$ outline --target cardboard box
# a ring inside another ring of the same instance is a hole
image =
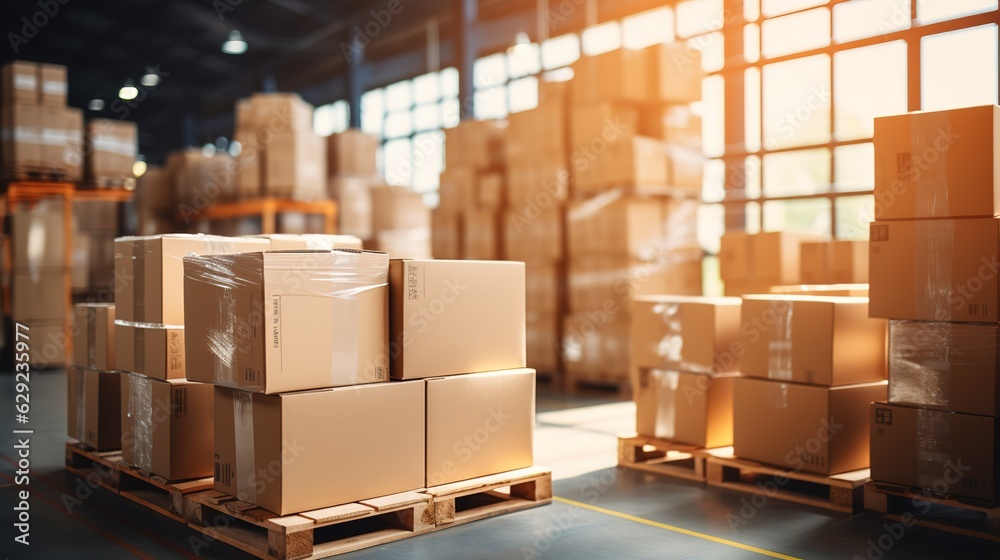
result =
[[[162,381],[124,372],[121,381],[121,430],[122,458],[124,462],[171,481],[209,477],[213,476],[212,450],[213,446],[213,389],[211,385],[180,380]]]
[[[466,212],[462,224],[462,236],[463,258],[469,260],[499,260],[503,255],[501,248],[500,224],[498,222],[498,213],[490,210],[475,210]]]
[[[739,374],[712,375],[642,368],[639,374],[639,382],[635,389],[637,413],[636,430],[639,434],[704,448],[725,447],[733,444],[733,381]]]
[[[415,229],[397,230],[385,230],[377,232],[374,248],[388,254],[390,259],[399,258],[432,259],[431,232],[429,227]]]
[[[61,109],[66,107],[67,97],[67,68],[61,65],[40,63],[39,68],[40,87],[39,94],[39,103],[44,106]]]
[[[38,170],[42,167],[42,150],[41,137],[42,125],[41,108],[35,105],[4,105],[0,109],[0,124],[2,143],[2,160],[7,178],[16,179],[25,171]]]
[[[74,364],[79,367],[104,371],[117,369],[115,359],[116,355],[115,338],[115,305],[107,303],[79,303],[75,305],[74,342],[73,346],[74,356]]]
[[[805,284],[781,286],[770,286],[765,293],[792,295],[810,295],[834,297],[863,297],[867,298],[869,295],[869,286],[866,282],[865,284],[833,284],[811,285]]]
[[[17,270],[13,271],[11,284],[13,301],[12,310],[12,318],[14,322],[22,322],[28,320],[63,320],[67,314],[67,303],[66,296],[69,285],[69,277],[64,269],[45,269],[40,271]]]
[[[432,210],[432,217],[431,240],[433,257],[439,259],[459,259],[463,256],[462,239],[462,214],[442,209],[439,207]]]
[[[741,372],[747,376],[830,386],[871,382],[885,379],[885,321],[868,317],[868,298],[771,295],[749,295],[743,297],[740,333],[744,351],[741,361]]]
[[[526,214],[521,212],[507,212],[503,214],[504,253],[507,259],[524,261],[542,259],[555,261],[563,259],[563,214],[561,206],[555,206]]]
[[[731,284],[746,284],[751,282],[751,274],[750,233],[738,232],[727,232],[722,235],[720,242],[719,261],[721,278],[726,284],[728,289]]]
[[[426,379],[426,486],[430,487],[533,466],[533,437],[535,418],[535,371],[531,369],[512,369],[430,379]]]
[[[670,42],[650,46],[645,49],[651,68],[648,79],[651,87],[651,100],[675,103],[690,103],[701,99],[702,80],[705,75],[701,63],[701,52],[682,42]]]
[[[184,326],[184,270],[183,259],[185,255],[229,254],[247,251],[270,250],[270,240],[244,237],[225,237],[197,234],[165,234],[146,237],[124,237],[115,239],[116,316],[120,320]]]
[[[488,170],[503,166],[505,129],[500,121],[492,120],[464,120],[456,126],[445,129],[445,168],[451,168],[455,166],[469,166],[478,170]]]
[[[118,372],[98,371],[70,366],[67,370],[67,413],[68,435],[96,451],[105,451],[121,449],[121,426],[122,417],[121,408],[121,386],[122,374]]]
[[[268,196],[274,196],[309,201],[327,199],[326,138],[313,134],[310,128],[302,131],[275,132],[269,141],[263,148],[263,168],[261,174],[264,193]]]
[[[630,333],[630,324],[625,312],[609,313],[603,310],[593,310],[586,312],[574,312],[564,316],[562,330],[562,340],[560,346],[565,372],[574,381],[588,381],[601,384],[615,384],[628,381],[628,361]]]
[[[215,489],[280,515],[286,515],[419,489],[424,486],[425,412],[425,390],[423,382],[417,381],[269,395],[254,394],[222,387],[215,387]],[[265,485],[258,477],[262,469],[273,474]]]
[[[972,324],[890,320],[889,325],[889,402],[987,416],[1000,416],[1000,370],[996,350],[1000,345],[1000,331],[997,324]]]
[[[761,286],[802,284],[800,261],[800,243],[819,239],[815,236],[782,232],[764,232],[751,235],[741,232],[723,234],[720,251],[720,269],[723,280],[735,284]]]
[[[429,229],[431,221],[430,210],[424,203],[422,194],[418,193],[407,188],[382,185],[371,188],[373,215],[373,228],[375,232],[395,230]]]
[[[737,298],[719,298],[654,295],[650,296],[637,296],[631,303],[632,319],[631,358],[630,363],[633,367],[674,369],[694,373],[740,372],[740,356],[745,352],[739,336],[741,300]]]
[[[526,309],[530,311],[547,310],[553,311],[560,308],[564,292],[565,278],[565,271],[561,263],[545,261],[525,261]],[[553,319],[557,318],[553,315]]]
[[[579,104],[596,101],[617,101],[640,102],[650,101],[651,87],[650,51],[621,48],[598,55],[583,57],[573,64],[574,78],[570,83],[571,97],[574,104]]]
[[[391,260],[389,268],[390,307],[390,344],[391,374],[394,379],[411,379],[525,367],[525,265],[519,262],[481,261]]]
[[[117,119],[91,119],[86,123],[85,132],[86,153],[85,174],[88,180],[133,178],[132,167],[138,155],[138,135],[136,123]]]
[[[172,191],[171,204],[174,211],[193,213],[198,209],[205,207],[212,201],[234,199],[237,195],[236,161],[227,153],[216,153],[206,156],[201,148],[188,148],[169,154],[166,164],[171,184],[167,187]]]
[[[503,173],[497,172],[483,173],[479,177],[477,188],[477,204],[479,208],[496,211],[501,207],[504,199],[504,185],[505,177]]]
[[[268,129],[274,132],[299,131],[312,130],[313,106],[301,98],[297,93],[281,92],[254,92],[250,98],[238,100],[236,106],[236,128],[253,130]]]
[[[618,103],[603,101],[574,106],[572,110],[572,116],[569,120],[570,145],[572,152],[570,158],[576,171],[582,171],[583,159],[594,160],[598,154],[606,151],[609,147],[627,143],[639,134],[643,124],[640,118],[639,110],[631,103]]]
[[[876,118],[874,125],[875,175],[875,220],[937,218],[990,217],[1000,215],[1000,171],[996,163],[1000,158],[1000,106],[989,105],[931,112],[920,112]]]
[[[586,201],[571,203],[567,215],[568,250],[571,258],[599,254],[626,256],[639,260],[651,260],[665,244],[664,208],[659,200],[652,199],[599,197]]]
[[[40,89],[38,63],[27,61],[14,60],[4,65],[0,74],[0,92],[5,105],[37,105],[39,101],[39,93]]]
[[[877,481],[930,490],[933,496],[944,498],[966,497],[987,502],[995,502],[1000,495],[997,490],[1000,479],[1000,450],[998,436],[1000,432],[1000,419],[992,416],[982,416],[875,402],[870,406],[871,476]]]
[[[389,261],[385,253],[340,249],[329,251],[295,251],[185,257],[185,310],[200,319],[185,326],[187,378],[254,392],[275,393],[385,381],[389,379],[386,275]]]
[[[378,175],[378,171],[376,158],[379,146],[379,136],[364,133],[357,129],[350,129],[340,133],[331,135],[327,137],[328,170],[330,177],[340,177],[349,176],[370,178]]]
[[[560,345],[559,313],[555,310],[547,311],[535,311],[529,310],[527,314],[529,318],[526,322],[526,361],[528,366],[544,374],[557,374],[561,371],[559,351]]]
[[[742,459],[770,464],[782,469],[827,475],[869,468],[869,443],[868,412],[871,402],[885,399],[886,382],[827,387],[745,378],[734,379],[734,454]]]
[[[534,158],[533,152],[546,151],[567,154],[567,140],[566,136],[567,124],[566,106],[562,100],[554,100],[548,103],[542,102],[540,93],[540,102],[537,108],[508,115],[507,141],[505,145],[507,162],[523,157]]]
[[[282,250],[306,250],[362,249],[362,241],[354,235],[306,234],[261,234],[248,237],[268,239],[270,243],[270,249],[275,251]]]
[[[117,320],[114,327],[115,347],[115,365],[117,369],[128,372],[134,372],[150,378],[162,380],[182,380],[186,378],[185,359],[185,336],[183,327],[142,323],[133,323]]]
[[[67,330],[64,321],[60,320],[28,320],[20,321],[28,327],[30,335],[30,343],[28,353],[28,363],[34,369],[63,368],[71,359],[67,352],[68,345]]]
[[[61,166],[66,181],[75,182],[82,182],[84,175],[85,156],[84,147],[84,119],[82,109],[72,108],[64,108],[65,144]]]
[[[511,210],[527,214],[537,211],[540,206],[548,207],[569,199],[570,174],[566,161],[565,154],[543,154],[539,154],[540,162],[523,165],[519,162],[511,162],[507,169],[507,204]]]
[[[14,269],[38,271],[45,269],[58,269],[67,267],[63,206],[62,200],[43,200],[30,209],[19,207],[15,208],[11,215],[11,227],[12,233],[11,242]]]
[[[637,296],[663,294],[698,295],[702,293],[701,256],[700,250],[692,251],[681,251],[668,255],[664,255],[660,261],[643,262],[621,257],[579,257],[571,260],[568,267],[567,284],[569,306],[571,310],[582,311],[602,308],[607,305],[622,307],[622,315],[628,315],[627,301]]]
[[[476,195],[474,190],[478,182],[478,175],[476,169],[470,165],[465,165],[458,163],[449,165],[440,175],[440,185],[439,190],[440,202],[438,208],[449,211],[458,212],[469,210],[475,208],[476,202]]]
[[[372,237],[372,198],[370,190],[370,181],[358,178],[334,178],[329,180],[329,191],[331,196],[338,201],[338,216],[339,224],[338,233],[353,235],[362,239],[368,239]]]
[[[874,317],[931,321],[1000,322],[997,310],[999,285],[997,281],[997,258],[1000,241],[1000,220],[993,218],[954,219],[872,222],[870,233],[870,287],[871,299],[870,314]]]
[[[800,279],[805,284],[863,284],[868,282],[868,241],[857,241],[841,240],[839,241],[805,242],[800,245]]]

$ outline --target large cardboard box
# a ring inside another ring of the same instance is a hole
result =
[[[431,221],[430,209],[424,204],[423,195],[407,188],[384,185],[372,187],[371,191],[373,214],[373,231],[429,229]]]
[[[868,318],[868,298],[778,295],[749,295],[743,297],[740,332],[744,353],[741,360],[741,372],[748,376],[829,386],[872,382],[886,379],[885,352],[886,322],[880,319]]]
[[[459,259],[463,256],[462,239],[462,214],[458,212],[452,212],[439,207],[432,210],[431,244],[433,257],[439,259]]]
[[[679,252],[663,256],[663,260],[644,262],[622,257],[607,256],[575,258],[569,262],[567,286],[570,309],[581,311],[601,308],[608,304],[623,307],[623,315],[628,315],[627,302],[635,296],[662,294],[699,295],[702,291],[702,271],[700,250]]]
[[[361,239],[352,235],[310,234],[261,234],[248,236],[252,238],[261,238],[270,240],[270,249],[275,251],[282,250],[321,250],[344,249],[355,249],[359,250],[363,248]]]
[[[576,104],[597,101],[618,101],[641,102],[649,101],[652,90],[650,83],[651,76],[650,59],[651,51],[621,48],[598,55],[581,58],[573,64],[574,78],[570,83],[572,102]]]
[[[125,237],[115,239],[116,318],[121,320],[180,326],[184,324],[184,256],[192,253],[197,255],[228,254],[249,251],[270,250],[270,240],[245,237],[226,237],[197,234],[165,234],[146,237]]]
[[[785,232],[764,232],[751,235],[741,232],[723,234],[720,251],[720,269],[723,280],[729,283],[758,286],[785,285],[802,284],[800,262],[800,246],[802,242],[816,240],[815,236],[804,235]]]
[[[116,369],[115,326],[115,305],[111,303],[77,303],[74,309],[75,313],[74,334],[73,340],[74,364],[79,367],[105,371]]]
[[[438,208],[453,212],[460,212],[475,208],[476,195],[474,191],[478,181],[478,175],[476,169],[470,165],[455,163],[450,165],[441,173],[439,190],[440,202]]]
[[[721,278],[726,284],[728,289],[731,284],[746,284],[751,282],[751,266],[750,241],[751,235],[745,232],[736,231],[724,233],[720,241],[719,261]]]
[[[1000,220],[993,218],[908,220],[873,222],[870,229],[870,314],[874,317],[930,321],[1000,322],[997,308],[1000,285],[997,280],[997,258],[1000,241]]]
[[[393,378],[409,379],[518,368],[525,367],[525,265],[519,262],[489,261],[394,260],[389,265],[390,309],[390,370]]]
[[[138,155],[138,133],[136,123],[117,119],[91,119],[86,123],[85,132],[86,149],[85,174],[88,180],[107,179],[125,179],[133,177],[132,167]]]
[[[682,41],[673,41],[650,46],[645,49],[652,69],[649,75],[652,100],[683,104],[700,100],[702,81],[705,75],[701,65],[701,52]]]
[[[654,295],[635,297],[631,303],[632,329],[630,360],[632,367],[676,369],[693,373],[740,372],[740,357],[744,351],[739,335],[741,302],[740,298],[724,298]]]
[[[121,386],[122,374],[118,372],[98,371],[70,366],[67,370],[67,415],[68,435],[89,447],[98,451],[121,449],[121,420]]]
[[[740,458],[770,464],[786,470],[811,472],[826,475],[869,468],[869,445],[868,410],[872,402],[885,399],[886,382],[827,387],[748,378],[734,379],[734,454]]]
[[[501,226],[498,222],[499,214],[491,210],[473,210],[465,213],[462,222],[462,238],[463,258],[469,260],[496,260],[502,257],[500,230]]]
[[[665,243],[665,224],[664,205],[657,199],[619,198],[606,196],[570,204],[567,214],[567,230],[569,257],[591,256],[598,254],[628,256],[640,260],[648,260],[654,257]]]
[[[635,393],[637,411],[636,430],[639,434],[705,448],[724,447],[733,444],[733,381],[739,374],[708,375],[676,371],[644,368],[639,370],[639,378]]]
[[[466,375],[426,379],[426,486],[430,487],[532,466],[533,462],[533,434],[535,418],[535,369],[515,369],[505,371],[485,372]]]
[[[61,109],[65,108],[67,100],[67,69],[65,66],[45,63],[40,63],[39,66],[39,103],[44,106]]]
[[[33,270],[65,268],[67,264],[66,255],[63,204],[58,198],[39,202],[32,209],[16,208],[11,214],[11,242],[14,269]]]
[[[566,136],[567,124],[565,105],[561,100],[552,100],[548,103],[540,102],[535,109],[510,114],[507,118],[508,123],[506,148],[506,158],[509,163],[518,158],[531,158],[539,151],[548,151],[566,154],[567,140]]]
[[[628,381],[628,360],[630,333],[630,322],[625,311],[611,312],[605,308],[567,314],[563,320],[560,349],[566,373],[574,380],[589,381],[604,384]]]
[[[364,133],[357,129],[351,129],[327,137],[328,171],[330,177],[344,176],[363,177],[368,178],[376,176],[378,172],[376,159],[379,145],[378,136]]]
[[[837,241],[805,242],[800,245],[800,280],[805,284],[863,284],[868,282],[868,241],[839,240]]]
[[[115,345],[115,365],[118,370],[138,373],[147,377],[162,380],[185,380],[185,348],[184,327],[176,326],[116,321],[114,329]]]
[[[162,381],[129,373],[121,373],[121,440],[123,461],[171,481],[213,476],[212,452],[213,448],[213,386],[185,381]]]
[[[168,157],[166,165],[170,175],[173,210],[192,212],[196,209],[202,208],[214,201],[220,201],[235,198],[237,194],[237,174],[236,161],[227,153],[216,153],[206,156],[201,148],[190,148],[171,153]]]
[[[274,133],[263,150],[264,155],[262,174],[265,195],[309,201],[327,198],[326,138],[314,135],[310,129]]]
[[[526,213],[519,211],[508,211],[503,216],[504,247],[505,257],[514,260],[546,259],[555,261],[563,259],[563,213],[560,205]]]
[[[39,94],[40,88],[38,63],[29,61],[14,60],[4,65],[0,74],[0,95],[5,105],[37,105],[39,101]]]
[[[876,118],[874,126],[875,174],[875,219],[882,220],[933,218],[990,217],[1000,215],[1000,169],[995,162],[1000,161],[1000,106],[989,105],[931,112],[920,112]]]
[[[338,201],[338,215],[339,225],[338,232],[342,234],[353,235],[362,239],[368,239],[372,237],[372,226],[373,216],[371,188],[371,181],[367,179],[348,177],[330,178],[328,186],[330,196]]]
[[[965,497],[994,503],[1000,496],[997,490],[1000,479],[1000,448],[998,436],[1000,432],[1000,419],[993,416],[981,416],[876,402],[870,406],[871,476],[877,481],[930,490],[938,497]]]
[[[997,324],[980,324],[890,320],[889,325],[889,402],[987,416],[1000,416],[1000,364],[996,350],[1000,345],[1000,329]]]
[[[280,515],[286,515],[424,488],[425,410],[425,388],[422,380],[270,395],[254,394],[222,387],[215,387],[214,419],[215,441],[215,489]],[[270,473],[267,483],[262,483],[260,472]]]
[[[66,295],[69,284],[69,277],[64,269],[45,269],[40,271],[18,270],[13,271],[11,284],[13,300],[12,311],[12,317],[14,322],[22,322],[28,320],[63,320],[68,314]]]
[[[560,362],[560,319],[557,311],[553,310],[534,311],[529,309],[526,325],[526,362],[528,366],[544,374],[556,374],[561,371]]]
[[[466,165],[479,170],[493,169],[503,165],[505,129],[501,121],[491,120],[465,120],[454,127],[445,129],[445,168]]]
[[[185,325],[187,378],[254,392],[275,393],[385,381],[389,380],[387,306],[387,254],[377,252],[340,249],[329,251],[295,251],[185,257],[184,306],[197,320]]]
[[[42,108],[36,105],[10,105],[4,104],[0,109],[0,123],[2,146],[2,159],[5,175],[10,179],[18,178],[19,171],[28,170],[38,170],[42,165],[42,149],[41,138],[42,120],[41,116]]]

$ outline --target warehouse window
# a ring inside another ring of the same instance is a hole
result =
[[[346,100],[339,100],[335,102],[315,108],[313,119],[313,125],[314,131],[317,135],[324,136],[345,131],[349,126],[349,105]]]
[[[726,205],[727,212],[712,204],[704,212],[702,244],[710,251],[715,251],[726,219],[740,218],[729,226],[748,230],[788,230],[831,235],[842,238],[866,238],[873,209],[874,150],[871,142],[874,118],[915,109],[941,109],[997,102],[997,1],[901,0],[843,0],[832,2],[805,0],[763,0],[745,2],[742,22],[738,17],[727,18],[725,32],[742,31],[743,62],[732,58],[719,77],[740,76],[742,80],[744,142],[729,140],[720,154],[710,146],[713,126],[706,122],[706,152],[712,158],[706,170],[706,202]],[[711,19],[708,0],[698,0],[677,4],[677,33],[684,37]],[[745,190],[717,190],[738,185],[744,178]],[[919,64],[919,76],[907,74],[914,62]],[[708,86],[707,78],[704,104],[712,103]],[[685,14],[706,11],[692,19]],[[727,168],[723,161],[742,165]],[[706,117],[716,111],[705,106]]]

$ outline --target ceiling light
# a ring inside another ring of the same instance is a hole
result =
[[[148,72],[140,78],[140,84],[143,86],[152,88],[159,84],[160,80],[159,76],[154,73]]]
[[[134,162],[132,167],[133,175],[137,178],[142,176],[146,172],[147,168],[147,164],[144,160],[140,159]]]
[[[247,50],[248,46],[241,33],[236,30],[232,30],[229,34],[227,40],[222,45],[222,52],[233,55],[239,55],[245,53]]]
[[[133,79],[126,79],[123,85],[119,91],[119,98],[126,100],[132,100],[136,98],[138,94],[138,91],[134,84]]]
[[[104,100],[98,98],[94,98],[89,101],[88,105],[88,109],[92,111],[100,111],[104,109],[105,105]]]

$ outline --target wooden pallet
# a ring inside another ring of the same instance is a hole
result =
[[[540,467],[530,467],[489,476],[428,488],[425,492],[433,498],[434,523],[437,529],[459,525],[524,509],[545,505],[552,501],[552,488],[551,471]]]
[[[927,496],[919,490],[883,482],[871,481],[864,485],[864,506],[866,511],[877,516],[898,521],[905,521],[907,525],[915,525],[997,542],[1000,542],[1000,508],[993,504],[977,504],[955,498]]]
[[[827,476],[778,468],[732,457],[710,455],[706,463],[706,482],[711,485],[751,494],[763,495],[768,499],[778,499],[846,513],[858,513],[863,510],[864,484],[870,480],[870,470],[866,469]]]
[[[7,179],[11,181],[46,182],[61,182],[66,181],[67,174],[64,170],[60,170],[50,166],[19,166],[10,170]]]
[[[151,474],[121,461],[119,465],[120,475],[118,493],[126,498],[182,523],[187,523],[185,497],[192,493],[209,490],[213,487],[214,482],[212,477],[183,481],[171,482],[161,477]]]
[[[582,377],[564,373],[565,389],[570,394],[601,392],[608,393],[621,398],[629,398],[631,395],[631,383],[627,378],[623,378],[619,376],[597,377]]]
[[[409,492],[292,515],[279,516],[217,491],[210,491],[188,495],[186,515],[190,526],[213,539],[221,541],[260,558],[277,559],[325,558],[399,540],[430,531],[435,524],[430,495],[419,492]]]
[[[82,188],[97,189],[105,189],[134,190],[136,186],[136,179],[124,177],[94,177],[87,181]]]
[[[706,482],[706,464],[708,457],[717,452],[731,454],[733,448],[707,449],[657,438],[632,434],[618,437],[618,465],[629,469],[698,482]]]
[[[120,482],[120,472],[119,467],[122,462],[120,450],[99,452],[89,448],[82,443],[68,442],[65,448],[65,462],[67,470],[94,485],[95,484],[117,494]]]

